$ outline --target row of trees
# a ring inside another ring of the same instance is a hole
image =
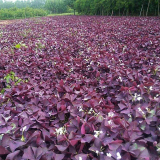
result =
[[[6,0],[0,0],[0,9],[3,8],[13,8],[11,7],[23,8],[27,7],[34,8],[41,8],[46,9],[53,13],[64,13],[73,11],[77,10],[79,13],[89,15],[120,15],[118,16],[133,15],[146,16],[151,15],[153,16],[160,15],[159,11],[160,1],[160,0],[29,0],[18,0],[14,2]]]
[[[53,13],[69,13],[74,11],[74,15],[75,13],[75,0],[46,0],[45,4],[45,8],[52,12]]]
[[[84,14],[99,15],[117,15],[121,16],[128,15],[134,15],[147,16],[149,15],[154,16],[159,15],[159,6],[160,0],[76,0],[74,4],[77,11]]]
[[[66,5],[64,0],[46,0],[45,7],[47,9],[53,13],[63,13],[67,12],[67,8],[68,10],[67,6],[68,5]]]
[[[6,0],[0,0],[0,9],[4,9],[19,8],[39,8],[43,9],[42,8],[47,10],[51,12],[52,13],[62,13],[71,12],[74,10],[72,9],[74,5],[73,0],[16,0],[15,2]]]
[[[66,6],[68,6],[74,10],[75,12],[75,9],[80,13],[88,15],[116,15],[123,16],[127,15],[144,16],[149,16],[147,15],[155,16],[160,15],[159,11],[160,1],[160,0],[46,0],[46,8],[55,13],[64,12],[68,11],[66,10]]]
[[[66,6],[67,6],[73,9],[75,13],[75,9],[80,13],[88,15],[117,15],[121,16],[130,15],[149,16],[147,15],[155,16],[160,15],[159,11],[160,1],[160,0],[46,0],[46,1],[45,5],[47,9],[55,13],[64,12],[68,11],[67,10]]]
[[[0,9],[5,8],[7,9],[16,7],[17,8],[27,8],[25,7],[34,8],[44,8],[45,2],[47,0],[16,0],[15,2],[6,0],[0,0]]]

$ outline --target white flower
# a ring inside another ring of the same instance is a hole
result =
[[[112,120],[109,120],[108,123],[110,126],[112,124]]]
[[[97,149],[96,152],[97,156],[99,153],[99,151]]]
[[[82,157],[79,157],[79,160],[82,160]]]
[[[66,133],[66,131],[65,127],[61,127],[58,129],[56,129],[56,134],[58,135],[62,135]]]
[[[121,81],[119,82],[122,82],[122,77],[117,78]]]
[[[91,108],[88,112],[88,114],[92,114],[93,111],[95,111]]]
[[[96,134],[93,136],[96,138],[98,138],[98,135]]]
[[[143,97],[137,97],[137,99],[139,102],[142,98]]]
[[[103,131],[94,131],[95,135],[93,136],[97,138],[99,135],[103,133]]]
[[[142,98],[140,94],[135,93],[133,97],[133,98],[136,102],[138,100],[139,102]]]
[[[113,117],[114,115],[114,113],[113,112],[109,112],[108,115],[108,117]]]
[[[117,160],[121,159],[121,156],[119,152],[117,152]]]
[[[140,107],[138,108],[139,112],[141,112],[143,114],[145,114]]]
[[[79,112],[83,111],[82,106],[80,106],[78,107],[79,111]]]
[[[110,154],[112,153],[110,153],[105,154],[109,157],[113,156]]]
[[[149,88],[150,91],[154,89],[153,88],[151,85]]]
[[[23,133],[25,131],[27,127],[25,125],[22,129]]]

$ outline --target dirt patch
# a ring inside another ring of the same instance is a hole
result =
[[[0,23],[0,25],[6,25],[19,21],[17,20],[1,20]]]

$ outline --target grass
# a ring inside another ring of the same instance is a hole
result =
[[[47,16],[60,16],[69,15],[73,15],[75,14],[73,13],[63,13],[59,14],[50,14]],[[78,12],[75,13],[77,16],[78,14]]]

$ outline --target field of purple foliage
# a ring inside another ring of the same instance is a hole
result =
[[[116,17],[94,16],[57,16],[53,17],[35,18],[16,21],[15,22],[4,26],[0,25],[0,137],[0,160],[111,160],[159,160],[160,154],[160,19],[157,17]]]

